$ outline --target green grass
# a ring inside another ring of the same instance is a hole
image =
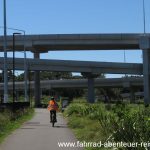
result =
[[[105,141],[105,137],[104,137],[102,132],[101,131],[102,129],[101,128],[98,120],[92,120],[87,117],[82,117],[84,118],[73,116],[68,118],[68,126],[71,128],[78,140],[82,142],[82,141],[91,142],[98,142],[102,141],[103,142]],[[100,148],[87,148],[89,147],[83,149],[87,150],[99,150]],[[101,149],[101,150],[103,149],[105,148],[101,148]]]
[[[145,108],[144,105],[131,104],[127,103],[119,104],[112,104],[106,105],[101,103],[91,104],[86,103],[79,100],[75,100],[74,102],[70,104],[66,110],[65,109],[64,116],[67,118],[69,127],[72,129],[75,135],[79,141],[93,142],[97,142],[101,141],[102,143],[106,142],[109,137],[109,141],[114,142],[147,142],[149,141],[150,133],[150,109],[149,107]],[[85,148],[85,150],[97,150],[102,149],[104,148]],[[137,150],[141,150],[145,148],[138,147]],[[125,150],[129,148],[127,148],[122,149]]]
[[[34,115],[34,109],[28,109],[25,113],[18,117],[14,119],[13,117],[13,120],[10,116],[10,112],[6,112],[2,114],[0,114],[0,121],[2,121],[4,122],[0,124],[0,143],[2,143],[6,137],[10,134],[15,130],[19,128],[20,128],[21,125],[25,122],[31,119]],[[5,120],[4,118],[5,116]]]
[[[64,115],[67,119],[68,123],[68,125],[73,131],[78,140],[82,142],[82,141],[91,142],[97,142],[102,141],[103,143],[106,139],[102,132],[100,131],[102,130],[98,119],[99,118],[95,119],[95,116],[97,116],[97,114],[93,114],[94,112],[93,110],[97,107],[97,103],[96,105],[92,105],[85,103],[85,100],[82,104],[82,101],[78,100],[77,100],[72,103],[71,103],[64,113]],[[85,148],[85,150],[97,150],[100,148]],[[103,107],[102,105],[100,108]],[[101,150],[103,149],[102,147]]]

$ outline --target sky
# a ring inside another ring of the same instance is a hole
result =
[[[6,0],[7,4],[7,27],[11,27],[24,30],[26,31],[26,34],[58,34],[65,33],[69,34],[74,33],[138,33],[143,33],[144,28],[143,25],[143,0],[18,0]],[[124,51],[104,51],[63,51],[62,52],[58,51],[50,52],[47,54],[41,54],[41,59],[51,59],[74,60],[102,61],[111,62],[124,62]],[[142,63],[142,52],[139,50],[131,51],[133,50],[125,50],[126,58],[126,62]],[[150,14],[150,0],[145,0],[146,24],[146,32],[150,32],[150,16],[147,14]],[[0,26],[3,26],[3,1],[1,1],[0,8]],[[16,56],[19,57],[23,57],[23,53],[17,53]],[[30,53],[27,53],[28,58],[32,58],[34,56]],[[11,35],[14,31],[7,30],[7,33]],[[0,35],[3,35],[3,30],[1,27],[0,31]],[[119,77],[112,75],[107,75],[107,77]],[[11,53],[7,56],[11,57],[13,55]],[[0,53],[1,57],[4,54]]]

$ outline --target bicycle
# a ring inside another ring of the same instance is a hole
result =
[[[52,127],[54,127],[55,122],[56,124],[56,119],[54,113],[52,113],[52,117],[51,124],[52,122]]]

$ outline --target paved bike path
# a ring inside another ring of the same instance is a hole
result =
[[[18,129],[15,131],[10,135],[6,139],[0,146],[0,150],[82,150],[79,148],[70,148],[72,147],[61,148],[58,146],[58,142],[75,142],[77,141],[74,136],[71,130],[67,128],[66,122],[60,114],[57,115],[57,120],[58,122],[56,123],[54,129],[52,126],[49,122],[49,112],[45,109],[35,109],[36,113],[34,117],[29,121],[24,124],[20,129]]]

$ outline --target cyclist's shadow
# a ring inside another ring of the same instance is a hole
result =
[[[68,128],[68,126],[64,124],[58,124],[53,127],[55,128]]]

